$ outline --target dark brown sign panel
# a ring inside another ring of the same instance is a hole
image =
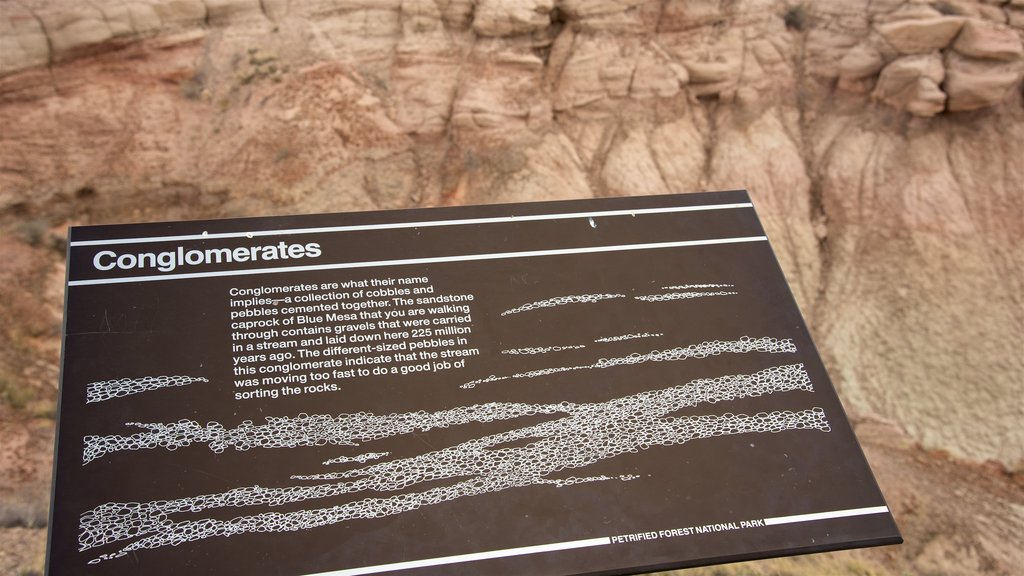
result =
[[[715,193],[402,211],[73,228],[70,237],[61,398],[48,574],[72,574],[489,575],[625,574],[718,562],[900,542],[899,534],[857,443],[745,191]]]

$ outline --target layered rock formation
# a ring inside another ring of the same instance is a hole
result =
[[[1020,81],[1024,69],[1022,59],[1024,55],[1019,32],[1006,23],[1011,22],[1019,28],[1023,17],[1011,6],[1004,12],[991,5],[974,6],[967,4],[938,3],[934,6],[906,3],[871,20],[863,38],[843,56],[839,63],[839,84],[841,88],[857,92],[873,90],[873,97],[917,116],[930,117],[944,111],[955,112],[987,108],[1003,102]]]
[[[823,1],[792,4],[777,0],[315,0],[98,0],[85,4],[61,0],[2,0],[0,8],[0,223],[11,243],[46,245],[64,224],[366,209],[749,188],[845,403],[856,417],[886,420],[923,445],[972,461],[996,460],[1012,471],[1024,467],[1024,405],[1022,397],[1024,306],[1024,127],[1022,100],[1024,1]],[[6,376],[51,388],[57,354],[51,348],[43,355],[4,355]],[[21,288],[20,298],[46,298],[50,309],[59,307],[60,255],[38,248],[56,297]],[[18,341],[6,334],[8,349],[53,338],[46,330]]]
[[[1022,457],[1019,403],[1012,402],[1020,331],[1021,259],[1007,248],[1020,238],[1020,87],[1022,6],[1017,4],[828,2],[791,6],[772,1],[720,2],[432,0],[286,2],[246,0],[73,3],[27,0],[2,4],[3,41],[0,201],[9,213],[89,212],[111,219],[380,208],[449,203],[509,201],[749,187],[758,201],[799,299],[810,315],[852,407],[897,420],[924,442],[976,459],[995,458],[1017,467]],[[979,398],[962,401],[981,378]]]

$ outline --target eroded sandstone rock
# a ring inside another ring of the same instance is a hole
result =
[[[901,57],[888,64],[881,72],[873,96],[898,108],[905,109],[918,116],[933,116],[944,109],[946,96],[939,88],[945,76],[942,58],[938,51],[925,55],[918,55]]]
[[[1024,262],[1020,253],[1024,143],[1017,6],[989,4],[1007,16],[1005,25],[989,24],[981,5],[953,16],[899,2],[828,0],[806,5],[802,16],[782,1],[666,3],[643,0],[500,2],[409,0],[262,0],[98,2],[65,6],[60,0],[0,2],[0,224],[6,234],[40,218],[47,224],[405,207],[748,187],[850,411],[897,422],[916,440],[963,457],[1024,466],[1019,388]]]
[[[1022,67],[1015,63],[1010,63],[964,57],[956,53],[951,53],[946,56],[947,76],[945,88],[949,95],[949,111],[966,111],[989,107],[1005,100],[1014,89],[1019,86],[1022,75]]]
[[[554,0],[481,0],[476,4],[473,21],[473,30],[479,34],[486,36],[505,36],[532,32],[548,27],[550,23],[550,14],[554,8]]]
[[[645,17],[655,11],[657,7],[647,0],[560,0],[559,7],[570,23],[584,31],[602,31],[612,33],[637,33],[645,30]]]
[[[50,46],[41,23],[31,12],[14,4],[0,15],[0,54],[5,54],[0,60],[0,77],[27,68],[47,65],[50,61]]]
[[[878,31],[888,44],[903,54],[915,54],[926,53],[944,48],[956,37],[964,23],[964,19],[958,17],[937,16],[925,18],[910,18],[882,24],[877,27]]]
[[[1013,29],[984,21],[970,20],[965,23],[956,41],[953,45],[953,49],[962,54],[969,57],[1007,61],[1020,60],[1024,53],[1024,48],[1018,33]]]
[[[847,39],[809,45],[815,51],[813,72],[825,76],[839,76],[839,89],[856,93],[872,90],[875,97],[897,108],[918,116],[930,117],[942,112],[958,112],[990,107],[1004,101],[1020,81],[1019,71],[1024,67],[1024,48],[1019,30],[990,20],[996,18],[981,7],[972,3],[942,4],[943,9],[958,16],[947,16],[927,5],[901,4],[880,15],[871,32],[858,45],[847,49],[844,45]],[[947,84],[923,74],[912,85],[907,80],[914,73],[905,56],[937,53],[957,69],[948,75]],[[834,68],[827,54],[836,51],[844,53]]]
[[[843,56],[839,63],[839,88],[853,92],[867,92],[874,83],[875,78],[885,65],[885,60],[879,51],[873,46],[867,43],[863,43],[858,45]]]

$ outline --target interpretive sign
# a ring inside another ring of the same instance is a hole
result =
[[[307,575],[410,574],[520,575],[623,574],[744,559],[900,542],[900,536],[845,417],[745,191],[400,211],[72,228],[70,235],[58,446],[48,562],[48,574],[172,575],[243,574]]]

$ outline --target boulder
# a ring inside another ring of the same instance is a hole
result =
[[[669,51],[686,66],[690,84],[712,85],[727,84],[738,82],[744,66],[745,48],[745,39],[733,29],[721,34],[707,37],[695,36],[703,41],[713,43],[704,45],[694,45],[693,37],[688,41],[674,46]]]
[[[943,16],[944,13],[926,4],[909,3],[904,0],[883,0],[878,2],[872,2],[872,7],[880,12],[873,18],[876,24],[900,21],[921,20]]]
[[[842,90],[857,93],[866,93],[872,90],[878,73],[885,64],[885,60],[882,54],[871,44],[866,42],[858,45],[848,52],[839,62],[839,78],[838,87]]]
[[[979,16],[986,20],[998,23],[1005,24],[1008,19],[1006,14],[999,6],[985,5],[981,5],[979,8]]]
[[[946,97],[939,87],[944,77],[942,56],[936,52],[931,54],[906,56],[893,61],[883,69],[873,93],[873,97],[917,116],[933,116],[944,109]]]
[[[740,62],[723,58],[718,58],[711,60],[686,60],[685,64],[688,71],[690,81],[694,83],[711,83],[722,82],[738,76],[740,69]]]
[[[948,110],[953,111],[968,111],[993,106],[1004,100],[1021,80],[1021,68],[1018,64],[968,58],[955,53],[948,54],[946,60],[947,74],[945,89],[949,97]]]
[[[861,43],[851,50],[839,61],[839,73],[840,79],[853,80],[859,80],[876,75],[883,67],[885,63],[879,51],[868,43]]]
[[[253,19],[265,19],[264,13],[259,0],[205,0],[208,15],[207,20],[211,25],[223,26],[241,23]]]
[[[804,43],[805,68],[811,75],[829,78],[835,78],[839,76],[839,63],[846,53],[860,43],[863,39],[858,35],[820,29],[813,29],[808,32]]]
[[[533,32],[548,27],[551,23],[550,15],[554,7],[554,0],[480,0],[475,9],[473,23],[473,30],[477,33],[484,36],[508,36]]]
[[[927,18],[902,20],[880,24],[876,28],[879,33],[894,49],[903,54],[916,54],[927,53],[947,47],[959,32],[964,23],[964,17],[939,16]]]
[[[1009,27],[990,22],[978,20],[969,20],[964,23],[962,31],[953,45],[953,49],[966,56],[1006,61],[1020,60],[1024,53],[1024,49],[1017,32]]]

